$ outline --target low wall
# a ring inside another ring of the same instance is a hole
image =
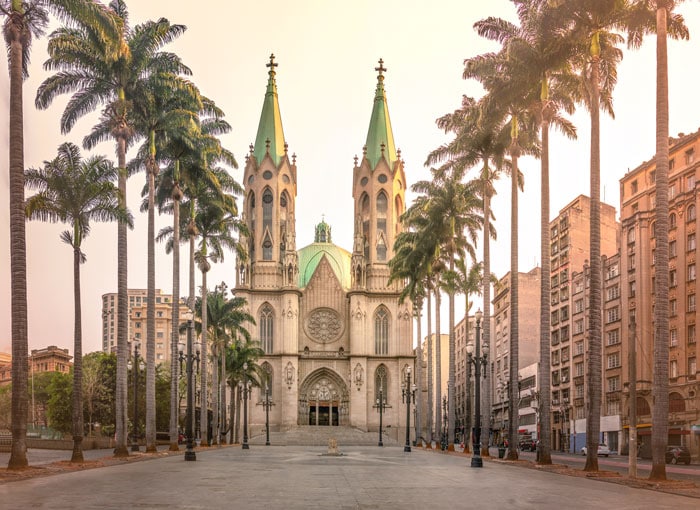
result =
[[[56,440],[33,438],[26,438],[27,448],[62,450],[73,450],[73,439],[68,439]],[[82,448],[84,450],[111,448],[115,445],[112,439],[107,437],[87,437],[83,439]]]

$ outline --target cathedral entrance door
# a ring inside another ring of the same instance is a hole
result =
[[[306,378],[301,387],[299,405],[299,424],[315,426],[334,426],[347,425],[348,409],[347,390],[343,380],[334,372],[322,367]]]
[[[315,402],[311,402],[309,406],[309,425],[322,426],[339,426],[338,402],[321,402],[317,401]]]

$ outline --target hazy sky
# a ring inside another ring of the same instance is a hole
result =
[[[241,167],[233,173],[240,181],[247,147],[255,139],[267,78],[267,63],[271,52],[277,56],[277,83],[284,130],[290,153],[298,154],[297,247],[313,242],[313,227],[324,216],[333,229],[333,242],[349,250],[352,246],[352,157],[362,154],[375,90],[377,60],[382,57],[387,68],[385,84],[396,146],[401,149],[409,184],[429,176],[424,164],[427,154],[448,139],[435,127],[435,119],[459,106],[462,94],[480,96],[480,86],[462,80],[463,60],[497,47],[476,35],[473,22],[491,15],[515,19],[514,7],[508,0],[438,0],[427,2],[414,0],[356,1],[307,0],[229,1],[209,0],[206,9],[193,9],[190,3],[161,0],[129,1],[131,26],[160,16],[188,26],[186,33],[166,48],[179,54],[191,69],[197,86],[223,109],[234,131],[222,137],[225,146],[234,152]],[[641,50],[625,52],[615,96],[616,120],[602,117],[602,198],[619,209],[619,178],[654,155],[655,146],[655,38],[649,38]],[[29,349],[55,345],[73,350],[72,256],[70,248],[58,239],[65,226],[29,222],[27,228],[29,324]],[[47,39],[34,40],[29,78],[25,83],[25,163],[33,168],[54,157],[59,144],[67,140],[80,143],[95,121],[96,115],[78,122],[69,136],[61,136],[58,121],[68,97],[59,98],[48,110],[36,111],[33,105],[38,85],[49,75],[43,69]],[[82,246],[89,260],[82,267],[83,353],[101,349],[101,294],[116,291],[116,224],[96,224]],[[691,31],[691,40],[669,44],[670,134],[695,132],[700,126],[700,110],[697,105],[697,60],[700,32],[700,2],[688,1],[679,8]],[[589,194],[589,121],[583,110],[572,117],[580,132],[578,141],[569,141],[554,133],[551,139],[551,210],[553,215],[580,193]],[[0,351],[10,351],[10,285],[8,193],[8,122],[0,123],[0,240]],[[520,271],[527,271],[539,263],[539,162],[524,157],[525,190],[520,197]],[[129,288],[146,288],[146,215],[137,212],[145,176],[140,173],[129,180],[128,203],[135,216],[135,229],[129,233]],[[500,277],[509,270],[509,182],[501,180],[493,204],[499,240],[492,244],[492,270]],[[169,294],[172,288],[172,261],[157,245],[156,286]],[[5,51],[0,54],[0,118],[8,119],[9,89]],[[234,286],[233,255],[213,267],[209,277],[211,287],[223,280]],[[187,251],[183,251],[181,289],[187,293]],[[96,152],[114,158],[114,145],[102,144]],[[172,222],[172,218],[157,217],[157,228]]]

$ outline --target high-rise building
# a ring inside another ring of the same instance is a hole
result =
[[[682,134],[670,140],[669,173],[669,247],[669,429],[668,444],[689,446],[694,456],[700,455],[700,389],[697,359],[698,350],[696,330],[699,318],[697,305],[697,210],[700,205],[697,185],[700,148],[700,131],[688,135]],[[650,445],[653,372],[654,362],[654,333],[655,275],[656,166],[653,158],[626,174],[620,181],[622,237],[621,270],[624,280],[622,291],[626,307],[621,317],[621,332],[625,348],[620,354],[626,360],[630,338],[636,338],[636,396],[637,422],[642,456],[650,456]],[[628,371],[622,371],[624,430],[628,430],[629,389],[630,383]],[[623,440],[626,446],[628,438],[626,433]]]
[[[171,359],[172,303],[172,295],[163,294],[160,289],[156,289],[155,298],[155,319],[156,323],[155,334],[155,358],[156,364],[167,362]],[[128,289],[129,318],[128,323],[128,342],[132,351],[134,343],[139,344],[140,353],[146,359],[146,328],[147,306],[147,289]],[[118,314],[116,293],[110,293],[102,295],[102,351],[108,353],[116,353],[117,346],[116,329]],[[185,322],[188,309],[181,298],[180,313],[180,323]],[[185,343],[186,333],[181,333],[181,342]]]

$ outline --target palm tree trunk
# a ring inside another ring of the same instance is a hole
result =
[[[485,163],[486,179],[484,183],[484,228],[483,251],[483,262],[484,266],[482,287],[483,305],[482,332],[482,345],[491,345],[490,320],[490,306],[491,302],[490,295],[491,277],[490,262],[490,188],[488,160]],[[489,456],[488,443],[487,440],[485,448],[483,438],[481,442],[482,445],[481,456]],[[490,419],[486,421],[482,421],[482,436],[484,430],[489,430],[490,426]],[[484,415],[490,418],[490,405],[482,407],[487,411]],[[486,373],[490,374],[489,368],[490,364],[486,364]],[[490,385],[485,384],[486,389],[490,387]],[[467,319],[469,315],[464,315]],[[487,396],[489,391],[485,391]]]
[[[653,403],[652,414],[652,467],[649,478],[653,480],[666,480],[665,457],[665,446],[668,440],[669,396],[669,302],[668,219],[669,215],[668,192],[669,170],[669,147],[668,143],[669,125],[668,98],[667,16],[667,9],[673,6],[670,2],[659,0],[657,4],[656,29],[657,37],[656,148],[656,170],[657,174],[656,187],[656,289],[654,359],[652,394]]]
[[[201,399],[200,423],[202,438],[202,444],[206,446],[210,445],[211,438],[209,437],[208,416],[208,351],[207,328],[207,267],[202,267],[202,288],[201,307],[202,311],[201,326]],[[205,258],[204,265],[208,264]]]
[[[434,389],[433,372],[433,351],[432,324],[431,293],[429,288],[427,295],[427,352],[427,377],[428,391],[426,407],[427,408],[426,415],[427,420],[426,424],[427,428],[428,443],[428,447],[432,449],[432,442],[434,437],[433,432],[433,421],[434,417],[433,412],[433,393]]]
[[[449,331],[449,348],[448,403],[448,450],[453,451],[455,439],[455,381],[456,361],[455,328],[455,297],[454,289],[450,289],[448,296],[448,305],[449,309],[448,313]],[[450,271],[454,273],[454,254],[450,254]]]
[[[129,455],[126,443],[127,439],[127,398],[128,394],[127,379],[127,361],[129,348],[128,343],[128,316],[127,229],[126,223],[118,222],[118,249],[117,269],[118,275],[117,296],[117,377],[116,400],[116,444],[114,452],[114,457],[125,457]],[[117,141],[117,153],[119,170],[118,185],[120,196],[119,206],[126,209],[126,186],[127,182],[126,161],[126,147],[127,141],[124,136],[118,136]]]
[[[220,425],[219,398],[220,390],[218,374],[219,376],[219,350],[217,338],[212,338],[212,380],[211,384],[212,392],[212,444],[220,445]]]
[[[28,466],[26,451],[26,440],[28,407],[28,338],[26,264],[26,241],[25,234],[26,220],[24,208],[24,187],[23,104],[23,39],[21,6],[18,1],[12,3],[12,15],[18,18],[6,31],[9,35],[10,87],[10,137],[9,164],[10,196],[10,246],[11,268],[12,371],[12,410],[11,421],[12,443],[8,469],[21,469]]]
[[[77,235],[74,239],[75,246],[73,248],[74,281],[74,348],[73,371],[72,408],[73,434],[73,449],[71,459],[71,463],[80,463],[84,462],[82,449],[83,431],[82,379],[82,337],[81,314],[80,271],[80,249]]]
[[[441,371],[441,345],[440,322],[440,305],[441,301],[440,296],[440,291],[438,286],[436,283],[435,290],[435,346],[435,360],[436,358],[435,377],[435,411],[436,429],[439,430],[442,426],[443,421],[442,414]]]
[[[590,254],[589,337],[587,356],[588,374],[587,397],[589,407],[586,423],[586,435],[587,453],[584,471],[598,471],[597,447],[599,442],[600,424],[601,384],[602,327],[601,292],[602,283],[600,241],[600,119],[599,96],[599,57],[594,54],[591,69],[591,123],[590,216]]]
[[[542,147],[541,166],[541,239],[540,316],[540,361],[538,369],[539,393],[538,403],[539,411],[539,423],[540,427],[537,462],[541,464],[551,464],[551,429],[549,425],[551,421],[550,414],[551,403],[550,370],[550,346],[551,328],[550,324],[551,302],[551,285],[550,276],[551,264],[550,229],[549,225],[550,211],[549,182],[549,126],[548,113],[544,111],[541,129]]]
[[[181,192],[176,181],[173,193],[173,280],[171,350],[171,396],[170,419],[169,427],[170,429],[170,451],[178,451],[178,423],[179,411],[177,403],[178,377],[178,361],[176,353],[178,352],[180,315],[179,307],[180,303],[179,275],[180,263],[180,228],[179,219],[180,213],[179,208],[180,204]],[[176,166],[180,163],[176,161]]]
[[[240,443],[240,424],[241,402],[241,398],[240,391],[236,389],[238,386],[232,386],[232,395],[235,391],[235,403],[236,407],[235,418],[235,428],[234,443]],[[233,394],[232,399],[233,401]]]
[[[415,424],[415,430],[416,444],[420,446],[422,437],[424,437],[421,429],[422,415],[422,403],[423,397],[422,393],[423,387],[423,355],[421,339],[421,308],[420,304],[416,304],[415,307],[416,328],[417,330],[416,335],[418,348],[416,352],[416,385],[417,387],[415,405],[416,413]]]
[[[156,452],[156,429],[155,354],[155,230],[154,210],[155,178],[156,167],[155,158],[149,159],[147,171],[148,187],[148,207],[147,272],[147,320],[146,345],[146,452]]]
[[[510,272],[510,368],[509,377],[510,381],[509,410],[509,447],[507,456],[508,460],[518,460],[518,432],[519,422],[518,415],[519,391],[518,381],[519,363],[519,351],[518,347],[519,335],[519,316],[518,245],[518,183],[519,177],[518,160],[520,150],[518,146],[518,123],[517,118],[513,117],[512,122],[512,141],[510,150],[512,163],[511,176],[511,231]]]
[[[465,417],[464,436],[463,440],[464,444],[464,453],[469,453],[471,449],[470,445],[472,441],[472,416],[471,418],[472,409],[471,402],[472,402],[471,379],[471,363],[467,358],[466,363],[465,408]],[[467,293],[465,300],[465,339],[469,340],[469,313],[470,307],[469,300],[469,296]]]

